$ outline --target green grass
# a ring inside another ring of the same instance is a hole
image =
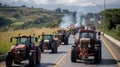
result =
[[[11,43],[9,42],[3,42],[5,43],[0,43],[0,55],[5,53],[10,49],[11,45]]]
[[[21,25],[25,23],[23,22],[16,22],[11,25]]]

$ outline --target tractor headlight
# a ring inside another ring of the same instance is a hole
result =
[[[17,51],[17,54],[20,54],[20,51]]]
[[[80,47],[80,45],[77,46]]]
[[[91,46],[89,43],[88,47],[90,48]]]
[[[49,40],[44,40],[44,43],[49,43]]]
[[[32,52],[30,52],[29,54],[31,57],[32,53]]]

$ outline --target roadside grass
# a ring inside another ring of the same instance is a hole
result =
[[[10,48],[12,44],[16,43],[15,42],[11,43],[9,41],[10,37],[17,36],[19,35],[17,34],[26,35],[31,35],[35,34],[35,36],[41,35],[43,33],[47,33],[51,34],[59,29],[60,28],[42,28],[40,29],[36,28],[32,28],[30,29],[18,30],[14,31],[12,30],[5,32],[0,32],[0,55],[6,53],[8,51],[9,51]]]
[[[16,25],[21,25],[25,23],[23,22],[16,22],[12,24],[13,26]]]

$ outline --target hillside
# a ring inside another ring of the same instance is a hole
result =
[[[35,27],[39,28],[44,27],[57,27],[58,25],[61,21],[61,17],[63,17],[63,13],[55,11],[45,10],[47,9],[40,8],[26,7],[25,5],[21,6],[13,6],[15,7],[11,6],[4,5],[2,6],[1,4],[0,9],[0,31],[6,31],[11,29],[12,30],[25,29]]]

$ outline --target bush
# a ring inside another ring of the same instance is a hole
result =
[[[116,26],[116,30],[118,35],[120,35],[120,24]]]

